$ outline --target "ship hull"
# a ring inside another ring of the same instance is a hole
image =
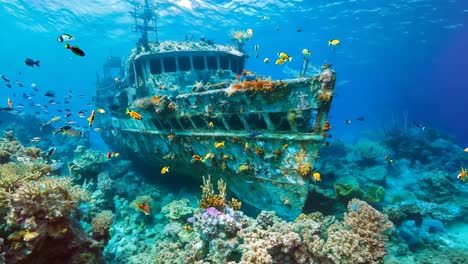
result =
[[[259,209],[276,211],[278,215],[291,219],[299,215],[307,198],[309,183],[316,183],[313,177],[314,167],[318,154],[318,150],[328,129],[323,128],[330,105],[333,83],[329,82],[325,84],[317,77],[311,78],[293,79],[275,83],[274,87],[267,87],[268,91],[245,86],[240,87],[231,85],[227,88],[181,95],[169,99],[176,107],[168,110],[167,100],[159,97],[154,106],[144,105],[145,109],[141,110],[144,119],[138,120],[122,115],[96,120],[106,127],[102,135],[104,139],[114,150],[125,153],[129,159],[142,162],[154,170],[155,177],[180,177],[181,183],[187,175],[198,180],[209,174],[214,178],[221,178],[228,183],[229,188],[239,199]],[[160,172],[163,166],[169,166],[169,173],[162,176]],[[328,94],[327,100],[319,100],[320,94]]]

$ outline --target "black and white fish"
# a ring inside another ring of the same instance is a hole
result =
[[[61,35],[57,37],[57,42],[61,42],[74,40],[74,37],[72,35],[68,34],[64,33],[66,34],[61,34]]]

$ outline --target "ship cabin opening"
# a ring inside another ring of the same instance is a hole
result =
[[[184,93],[190,92],[191,85],[200,81],[204,82],[213,81],[213,76],[220,80],[234,78],[237,74],[241,73],[245,65],[245,57],[225,51],[168,51],[143,55],[134,60],[130,65],[128,72],[132,73],[129,80],[134,87],[137,87],[137,96],[147,96],[152,94],[151,87],[161,79],[167,80],[171,80],[170,76],[172,75],[177,83],[172,84],[179,86],[178,93]],[[160,78],[162,74],[165,78]]]

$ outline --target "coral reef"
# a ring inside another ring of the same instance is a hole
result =
[[[81,177],[90,179],[96,178],[99,173],[104,170],[104,166],[106,165],[108,161],[104,154],[93,150],[89,150],[84,146],[78,146],[75,150],[75,157],[72,162],[69,162],[68,165],[70,175],[78,179],[83,178]]]
[[[35,258],[40,258],[45,261],[60,257],[65,260],[79,257],[80,253],[89,252],[97,260],[99,256],[99,250],[96,242],[86,236],[73,219],[73,215],[78,211],[78,205],[90,197],[86,191],[79,186],[73,184],[71,177],[57,177],[45,176],[44,166],[8,163],[0,167],[1,180],[0,185],[2,190],[1,202],[5,209],[5,229],[8,238],[5,242],[6,246],[5,256],[7,263],[25,263]],[[39,246],[45,243],[50,248],[56,251],[48,256]]]

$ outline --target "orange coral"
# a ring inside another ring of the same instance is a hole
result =
[[[318,96],[318,100],[321,101],[325,102],[330,101],[331,97],[328,93],[323,93]]]
[[[243,86],[240,84],[233,84],[232,86],[233,88],[238,90],[242,90]]]
[[[218,190],[219,194],[215,194],[211,180],[210,175],[208,175],[208,178],[203,177],[202,193],[202,197],[199,203],[199,207],[205,209],[209,207],[213,207],[219,210],[220,211],[224,211],[224,207],[226,204],[226,184],[221,180],[218,181]]]
[[[260,157],[263,157],[264,156],[264,152],[263,149],[258,146],[256,146],[256,155]]]
[[[322,131],[328,131],[332,128],[329,122],[329,121],[326,120],[323,125],[322,127]]]
[[[301,163],[297,165],[299,166],[298,167],[297,171],[299,175],[303,177],[304,180],[308,179],[310,176],[311,171],[311,167],[309,163]]]
[[[243,203],[234,198],[232,198],[231,201],[229,201],[227,205],[231,208],[235,210],[236,211],[240,210],[242,204]]]
[[[153,96],[149,98],[149,102],[150,104],[158,106],[161,105],[162,101],[161,100],[161,96],[157,95],[156,95],[154,96]]]

